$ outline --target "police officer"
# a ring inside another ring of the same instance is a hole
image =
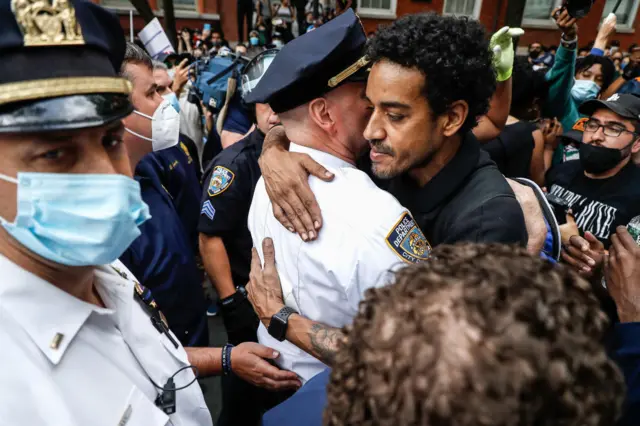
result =
[[[255,332],[258,324],[258,320],[245,296],[244,288],[249,278],[252,242],[246,220],[256,184],[261,175],[258,163],[265,134],[275,125],[279,123],[279,118],[267,104],[248,105],[254,116],[254,129],[245,138],[224,150],[211,162],[202,194],[202,204],[198,228],[200,235],[200,251],[207,274],[215,287],[220,298],[219,303],[230,343],[237,344],[244,341],[257,341]],[[277,48],[260,53],[248,64],[241,77],[243,94],[248,94],[257,83],[277,53]]]
[[[167,164],[178,148],[179,132],[179,116],[169,100],[163,98],[156,92],[152,61],[142,49],[128,42],[121,73],[132,82],[134,114],[124,119],[125,129],[124,141],[130,154],[132,169],[136,170],[135,177],[140,184],[143,199],[150,209],[151,218],[139,227],[143,234],[133,242],[120,259],[141,282],[152,291],[156,301],[167,317],[168,324],[184,346],[208,346],[208,330],[206,312],[206,301],[202,284],[203,274],[196,261],[195,240],[195,224],[190,234],[175,206],[176,201],[166,186],[173,188],[171,181],[181,176],[171,176],[171,167],[175,168],[181,164],[176,159],[172,164]],[[189,218],[192,222],[197,216],[197,201],[193,198]],[[198,182],[186,180],[181,185],[195,184],[195,188],[181,188],[183,192],[198,190]],[[135,163],[136,156],[142,156],[139,162]]]
[[[91,2],[61,0],[34,8],[30,1],[2,0],[0,6],[0,50],[3,60],[0,84],[0,259],[0,343],[3,349],[3,362],[0,371],[0,419],[8,424],[33,425],[76,425],[155,424],[212,425],[211,418],[197,383],[193,365],[201,377],[232,371],[252,382],[275,388],[295,384],[295,375],[275,369],[260,358],[274,358],[272,350],[252,343],[225,350],[218,348],[183,348],[169,330],[148,292],[136,285],[134,276],[116,260],[140,233],[138,226],[149,218],[148,206],[142,201],[139,184],[131,178],[131,163],[123,144],[123,119],[132,112],[129,83],[117,75],[125,51],[124,35],[115,16]]]
[[[244,287],[249,280],[252,240],[246,222],[256,183],[261,175],[258,162],[265,133],[279,122],[279,118],[266,103],[246,105],[253,115],[254,128],[246,137],[224,150],[211,161],[202,194],[202,205],[198,227],[200,234],[200,251],[205,269],[220,298],[218,305],[223,318],[229,342],[235,345],[245,342],[258,342],[256,333],[259,321],[246,297]],[[267,393],[233,377],[229,376],[222,379],[223,406],[218,422],[220,426],[257,424],[263,412],[287,396]],[[241,77],[243,96],[247,95],[256,85],[277,54],[277,48],[261,52],[245,68]]]

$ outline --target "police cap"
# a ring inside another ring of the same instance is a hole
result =
[[[118,20],[113,14],[97,5],[85,0],[0,0],[0,117],[0,132],[35,132],[86,128],[100,126],[127,116],[134,110],[128,99],[131,88],[130,83],[117,75],[125,53],[125,37]]]
[[[280,113],[293,109],[318,97],[347,81],[365,81],[367,76],[367,66],[369,62],[363,55],[366,39],[366,35],[360,21],[353,11],[349,10],[313,31],[305,34],[291,41],[282,48],[256,87],[244,100],[248,103],[268,103],[275,113]]]

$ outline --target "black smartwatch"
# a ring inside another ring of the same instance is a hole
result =
[[[299,313],[293,309],[289,307],[285,306],[279,312],[272,316],[268,329],[269,334],[273,337],[279,341],[284,341],[286,337],[286,333],[288,326],[288,320],[291,314]]]
[[[235,293],[225,298],[218,301],[220,308],[231,308],[241,303],[248,298],[247,293],[245,288],[241,286],[238,286]]]

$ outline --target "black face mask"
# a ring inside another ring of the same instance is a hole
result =
[[[529,54],[532,59],[535,59],[539,57],[541,53],[541,51],[535,50],[531,51],[530,50]]]
[[[582,143],[579,148],[579,158],[584,170],[588,173],[597,174],[607,172],[615,167],[628,156],[628,154],[623,156],[623,151],[625,151],[627,147],[623,148],[622,150],[593,145]],[[634,143],[632,142],[629,146]]]

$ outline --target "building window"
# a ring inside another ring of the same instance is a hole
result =
[[[477,19],[479,17],[481,2],[481,0],[445,0],[443,11],[444,14],[448,15],[467,16],[472,17]]]
[[[523,16],[522,25],[533,25],[548,26],[555,27],[551,19],[551,14],[553,10],[561,5],[561,0],[526,0]]]
[[[617,20],[617,28],[628,29],[633,29],[635,18],[636,17],[640,0],[622,0],[616,12]],[[616,0],[606,0],[605,6],[603,11],[602,20],[606,18],[615,6]]]
[[[176,10],[188,10],[195,11],[196,9],[196,1],[194,0],[173,0],[174,8]],[[163,4],[162,3],[162,0],[158,1],[159,5]]]
[[[101,0],[100,3],[102,7],[113,9],[135,9],[129,0]]]
[[[397,0],[358,0],[358,14],[363,17],[383,18],[394,19],[396,18],[396,12]]]

